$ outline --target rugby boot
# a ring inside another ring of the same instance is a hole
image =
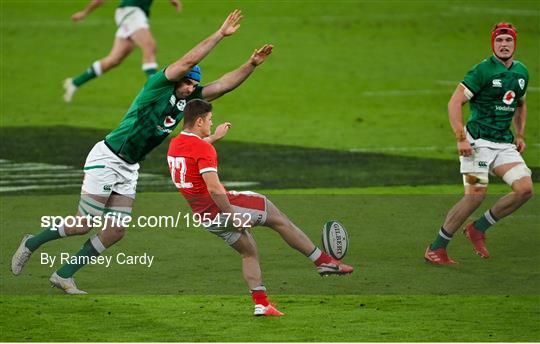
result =
[[[464,235],[466,236],[473,245],[475,253],[481,257],[487,259],[490,255],[485,245],[485,233],[479,230],[474,227],[473,223],[468,223],[463,230]]]

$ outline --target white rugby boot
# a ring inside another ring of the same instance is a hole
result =
[[[51,276],[50,279],[52,286],[60,289],[66,293],[66,294],[77,295],[84,294],[88,294],[85,291],[78,289],[73,278],[63,278],[59,276],[55,271]]]
[[[14,275],[19,275],[21,272],[24,266],[29,259],[32,253],[25,245],[27,240],[33,237],[33,235],[27,234],[23,238],[18,248],[12,257],[11,270]]]
[[[68,78],[64,80],[63,87],[65,92],[64,93],[63,98],[66,103],[70,103],[72,100],[73,96],[77,89],[77,88],[78,87],[73,84],[73,80],[72,78]]]
[[[256,316],[282,316],[285,314],[278,310],[272,305],[264,306],[260,304],[256,304],[254,308],[254,312],[253,315]]]

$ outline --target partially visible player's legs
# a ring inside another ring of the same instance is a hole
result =
[[[494,173],[500,177],[511,186],[512,192],[502,197],[488,210],[478,219],[465,227],[464,233],[473,244],[475,252],[483,258],[488,258],[490,254],[485,245],[485,234],[488,229],[498,221],[514,212],[518,209],[532,197],[533,190],[532,181],[529,170],[523,162],[515,162],[513,163],[504,164],[494,168]]]
[[[313,261],[317,267],[318,271],[321,275],[338,274],[348,274],[354,271],[353,267],[347,265],[331,257],[314,245],[307,235],[299,228],[269,200],[267,200],[267,217],[265,225],[278,232],[289,246],[295,249],[303,254]]]
[[[105,196],[90,195],[82,193],[77,214],[73,223],[59,224],[50,228],[43,229],[38,233],[34,235],[26,235],[21,242],[19,247],[13,256],[12,261],[12,272],[16,275],[20,274],[24,266],[29,259],[31,254],[44,244],[50,241],[66,237],[66,236],[81,235],[88,233],[93,226],[87,215],[94,216],[100,216],[101,212],[97,209],[103,207],[109,197]]]
[[[126,38],[115,37],[112,49],[107,56],[95,62],[81,74],[75,77],[64,80],[64,102],[71,102],[74,94],[78,88],[87,82],[99,76],[120,64],[130,53],[134,49],[134,44],[130,39]]]
[[[157,72],[158,64],[157,64],[155,55],[157,46],[154,38],[149,28],[143,28],[136,31],[131,37],[137,46],[141,48],[142,54],[142,69],[147,76],[151,76]]]
[[[443,265],[448,265],[456,263],[447,255],[446,248],[454,234],[463,224],[467,219],[481,204],[485,198],[487,191],[487,180],[480,183],[476,176],[471,176],[464,174],[465,190],[465,194],[460,201],[453,206],[447,215],[443,225],[439,230],[436,238],[426,249],[424,258],[431,263]]]
[[[101,255],[106,249],[122,239],[125,233],[125,229],[119,222],[119,218],[130,216],[133,202],[133,198],[117,194],[118,193],[112,193],[103,209],[99,209],[103,214],[103,220],[104,224],[97,235],[95,235],[85,242],[82,248],[73,256],[78,258],[74,259],[75,263],[66,263],[55,273],[62,278],[71,278],[75,273],[89,262],[88,258]]]
[[[499,219],[501,219],[509,215],[518,209],[532,197],[533,193],[533,186],[532,179],[530,175],[530,171],[524,164],[514,163],[502,165],[494,169],[494,173],[502,178],[511,186],[512,192],[506,195],[497,201],[491,209],[493,214]],[[508,174],[513,174],[515,170],[516,175],[512,176]]]
[[[244,278],[250,290],[255,306],[254,315],[259,316],[270,316],[272,315],[279,316],[283,314],[272,306],[268,300],[266,289],[262,282],[262,277],[257,246],[251,234],[247,231],[243,231],[238,239],[231,245],[242,257],[242,268]]]

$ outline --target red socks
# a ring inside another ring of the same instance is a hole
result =
[[[251,292],[252,298],[255,304],[259,304],[265,306],[265,307],[269,305],[269,302],[267,296],[266,291],[262,290],[257,290],[253,291],[253,289]]]

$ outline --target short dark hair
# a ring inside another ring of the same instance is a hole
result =
[[[184,127],[189,127],[193,125],[197,119],[197,118],[201,118],[206,116],[206,114],[212,111],[212,104],[206,101],[199,99],[193,99],[193,100],[188,101],[184,109]]]

